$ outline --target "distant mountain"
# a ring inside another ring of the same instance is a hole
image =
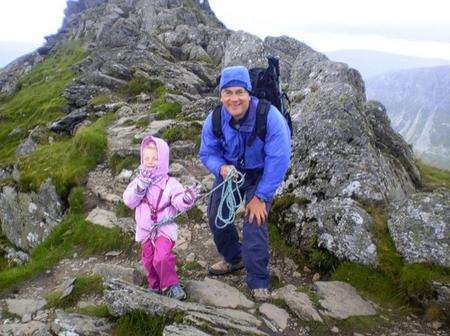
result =
[[[443,65],[450,65],[450,60],[423,58],[415,57],[395,54],[366,50],[339,50],[325,53],[331,60],[347,63],[351,67],[357,69],[361,74],[365,80],[384,73],[405,69],[418,68],[433,67]]]
[[[10,42],[0,41],[0,68],[4,67],[12,61],[19,57],[32,51],[38,48],[39,44],[26,43],[22,42]]]
[[[450,169],[450,66],[440,66],[438,67],[411,69],[388,73],[366,80],[366,92],[368,99],[378,100],[384,104],[393,126],[405,139],[408,143],[412,144],[415,152],[426,161],[438,167]]]

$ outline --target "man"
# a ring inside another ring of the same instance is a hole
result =
[[[226,67],[222,72],[220,82],[221,120],[222,138],[215,137],[211,112],[203,125],[200,155],[202,162],[216,177],[215,186],[221,183],[233,167],[245,175],[245,181],[240,190],[241,195],[245,197],[246,215],[243,230],[243,241],[241,245],[235,225],[234,224],[223,227],[223,222],[216,218],[221,196],[221,187],[212,194],[208,206],[209,223],[217,249],[224,259],[209,268],[209,273],[215,275],[224,275],[241,269],[245,266],[247,273],[247,283],[255,299],[262,302],[270,299],[268,261],[269,261],[267,220],[268,212],[276,190],[282,182],[290,162],[290,131],[285,119],[274,106],[270,106],[267,116],[267,131],[265,140],[255,137],[255,123],[258,98],[251,96],[252,87],[248,70],[242,66]],[[223,218],[227,218],[229,210],[225,207],[222,213]]]

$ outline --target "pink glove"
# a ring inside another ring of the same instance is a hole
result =
[[[152,170],[145,167],[146,166],[141,165],[139,168],[139,173],[137,177],[137,181],[138,191],[142,191],[147,189],[152,182]]]
[[[191,204],[194,203],[199,193],[199,191],[197,187],[196,186],[192,186],[187,188],[186,189],[183,196],[183,202],[187,204]]]

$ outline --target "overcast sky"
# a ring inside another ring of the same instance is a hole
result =
[[[294,37],[320,51],[329,51],[341,49],[367,49],[414,56],[440,58],[450,60],[450,2],[446,0],[379,0],[375,1],[355,0],[306,0],[209,0],[212,8],[220,20],[229,28],[235,30],[241,29],[262,37],[284,35]],[[31,43],[34,47],[44,43],[43,36],[55,33],[61,25],[66,0],[0,0],[0,42],[9,41]]]

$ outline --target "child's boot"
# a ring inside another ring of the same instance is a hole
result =
[[[169,297],[172,298],[179,300],[185,300],[186,298],[186,294],[185,292],[180,285],[181,284],[176,284],[174,285],[173,285],[167,290],[165,294]]]

